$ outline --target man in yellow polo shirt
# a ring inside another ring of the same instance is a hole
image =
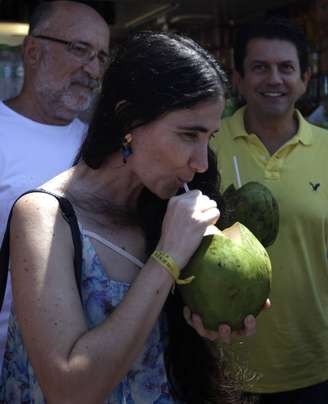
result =
[[[242,28],[237,37],[234,51],[235,63],[234,79],[240,93],[246,101],[246,106],[236,111],[234,115],[223,120],[220,132],[213,141],[212,148],[217,152],[219,169],[222,176],[222,190],[232,183],[238,186],[233,160],[237,158],[241,182],[259,181],[270,189],[278,202],[280,210],[280,229],[275,243],[268,248],[273,268],[273,279],[271,295],[272,308],[261,314],[257,320],[257,334],[234,347],[241,360],[256,377],[256,381],[245,383],[244,390],[249,393],[258,393],[260,404],[328,404],[328,180],[328,132],[307,122],[295,108],[295,102],[305,93],[309,77],[306,45],[303,33],[297,28],[283,20],[272,20]]]

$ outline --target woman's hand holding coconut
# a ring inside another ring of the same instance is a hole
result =
[[[157,249],[166,253],[172,257],[180,270],[185,266],[199,245],[208,226],[216,223],[220,215],[216,202],[207,197],[197,190],[194,190],[182,195],[173,197],[170,199],[162,227],[162,232]]]
[[[219,218],[220,214],[215,201],[207,197],[197,190],[193,190],[182,195],[171,198],[162,226],[162,235],[157,248],[172,257],[180,271],[186,265],[197,248],[209,226],[214,225]],[[184,308],[184,317],[188,324],[196,330],[198,334],[212,341],[219,340],[228,344],[233,337],[250,336],[255,333],[256,325],[256,321],[254,315],[248,315],[244,321],[244,330],[232,331],[229,325],[225,324],[221,324],[216,331],[205,329],[201,318],[198,314],[194,313],[186,306]]]

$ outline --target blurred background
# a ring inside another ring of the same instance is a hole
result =
[[[152,30],[171,31],[188,35],[200,43],[206,48],[222,63],[229,75],[233,66],[233,55],[232,46],[236,30],[241,23],[250,22],[260,17],[281,16],[290,18],[303,27],[309,42],[309,52],[311,63],[312,76],[307,93],[300,102],[299,107],[304,115],[308,115],[323,101],[328,97],[328,0],[179,0],[175,1],[163,0],[113,0],[109,1],[80,1],[95,8],[111,26],[112,34],[112,46],[122,41],[131,32],[142,30]],[[0,0],[0,99],[7,99],[18,93],[24,73],[21,60],[20,51],[21,44],[28,27],[28,20],[36,5],[43,1],[37,0],[24,1],[20,0]],[[227,108],[227,115],[233,109],[238,102],[237,97],[233,90]]]

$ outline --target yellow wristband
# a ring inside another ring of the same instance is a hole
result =
[[[176,263],[172,257],[163,251],[156,250],[152,253],[151,257],[165,268],[170,274],[174,280],[175,283],[180,284],[187,284],[191,283],[195,276],[191,276],[185,279],[181,279],[179,278],[180,272]]]

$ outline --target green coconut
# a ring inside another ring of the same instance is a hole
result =
[[[237,223],[222,232],[216,230],[217,234],[205,235],[202,242],[181,274],[181,279],[191,276],[195,277],[191,283],[184,285],[178,285],[183,299],[190,309],[201,316],[205,329],[217,330],[220,324],[227,323],[234,331],[244,328],[244,319],[249,314],[258,315],[263,307],[270,293],[271,281],[271,265],[269,257],[265,249],[253,234],[243,224]]]
[[[226,216],[224,220],[223,227],[228,227],[237,222],[244,224],[258,239],[265,247],[272,245],[277,236],[279,229],[279,208],[276,200],[269,189],[261,183],[253,181],[247,183],[240,188],[236,190],[234,185],[230,185],[223,194],[223,198],[226,206]]]

